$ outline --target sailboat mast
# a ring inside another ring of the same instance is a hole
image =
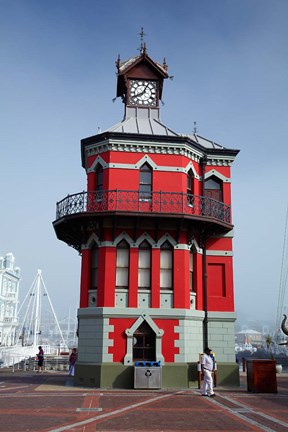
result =
[[[278,302],[276,319],[275,332],[276,333],[280,326],[280,321],[281,323],[283,313],[286,290],[288,275],[288,269],[287,265],[288,259],[288,206],[287,204],[286,217],[284,233],[284,236],[281,265],[280,280],[278,298]]]
[[[41,270],[38,269],[37,272],[36,282],[35,289],[35,311],[34,332],[34,339],[33,343],[34,347],[38,347],[38,338],[40,330],[40,314],[41,306],[40,291],[41,285],[40,287],[41,281]]]

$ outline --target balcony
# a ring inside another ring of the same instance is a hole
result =
[[[176,230],[176,238],[179,239],[179,234],[183,229],[193,236],[196,231],[206,235],[219,234],[224,234],[232,229],[230,210],[230,206],[211,198],[177,192],[147,192],[131,190],[109,190],[105,191],[83,192],[67,196],[57,204],[56,220],[52,223],[58,238],[81,253],[81,244],[86,243],[92,229],[99,238],[103,238],[103,224],[111,226],[113,240],[117,228],[133,227],[135,235],[140,226],[149,226],[151,230],[155,230],[156,237],[160,226]]]
[[[77,215],[81,214],[90,215],[111,214],[140,215],[170,217],[186,217],[194,219],[200,219],[229,226],[231,225],[231,217],[230,206],[208,197],[193,195],[177,192],[153,192],[151,193],[134,190],[106,190],[108,191],[85,192],[69,195],[61,201],[57,203],[56,218],[55,222],[62,218],[72,215]]]

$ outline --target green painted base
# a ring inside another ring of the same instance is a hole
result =
[[[120,363],[104,363],[100,365],[93,364],[87,365],[76,364],[74,381],[76,385],[86,387],[128,389],[134,389],[134,366],[125,366]],[[182,364],[166,363],[162,368],[162,388],[198,388],[198,382],[197,363],[192,363],[188,364],[184,363]],[[239,386],[240,382],[238,365],[235,363],[218,364],[217,377],[217,386]]]

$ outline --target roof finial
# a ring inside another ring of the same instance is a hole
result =
[[[140,37],[140,54],[145,54],[146,52],[146,43],[144,41],[144,36],[146,36],[145,32],[144,34],[144,29],[145,28],[141,27],[141,32],[139,33]]]
[[[166,62],[166,58],[164,58],[163,61],[163,66],[166,71],[168,70],[168,66]]]
[[[120,58],[120,54],[118,54],[118,57],[115,63],[118,70],[119,72],[120,65],[121,63]]]
[[[194,122],[194,125],[193,132],[195,136],[197,132],[197,124],[195,120]]]

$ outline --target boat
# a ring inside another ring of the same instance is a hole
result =
[[[74,337],[72,340],[70,326],[65,338],[59,323],[47,289],[42,276],[42,271],[38,269],[32,284],[25,297],[18,311],[17,320],[19,324],[16,331],[15,344],[10,346],[4,346],[0,347],[0,363],[1,367],[7,367],[32,357],[36,357],[38,350],[38,346],[41,345],[44,351],[45,355],[58,355],[69,352],[69,345],[67,341],[70,337],[70,345],[76,346],[76,331],[74,331]],[[7,338],[9,338],[9,332],[7,332]]]

